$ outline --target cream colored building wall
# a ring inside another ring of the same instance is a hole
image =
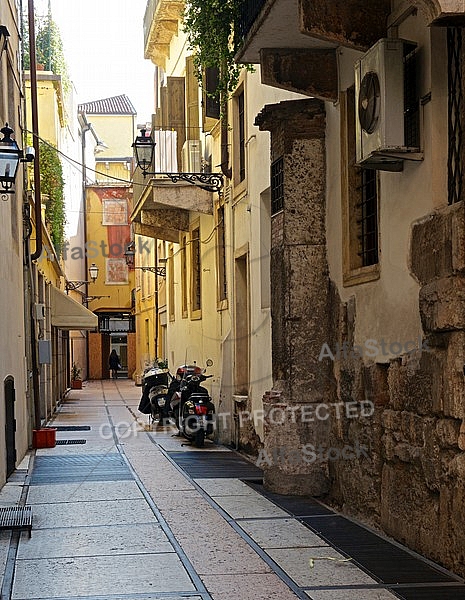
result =
[[[219,308],[217,295],[218,275],[215,226],[216,217],[195,213],[190,214],[191,228],[196,222],[200,223],[202,241],[209,241],[201,244],[202,278],[202,319],[192,319],[190,314],[184,319],[181,313],[181,284],[179,280],[181,269],[180,245],[174,245],[175,301],[175,319],[167,323],[167,358],[172,372],[181,364],[194,360],[203,365],[208,357],[214,361],[214,366],[207,371],[215,376],[206,382],[220,411],[229,414],[229,426],[232,436],[232,415],[235,411],[233,396],[236,392],[234,380],[234,340],[235,256],[246,249],[248,256],[249,351],[250,357],[249,390],[250,408],[258,411],[262,409],[262,396],[272,386],[271,367],[271,326],[269,302],[269,249],[271,230],[269,210],[270,160],[270,138],[268,132],[261,132],[253,124],[256,116],[266,105],[303,96],[261,85],[259,67],[255,73],[244,73],[241,82],[245,89],[247,181],[225,193],[225,223],[228,301]],[[172,38],[164,69],[166,76],[185,76],[186,56],[188,52],[185,35],[181,29]],[[212,148],[213,165],[220,165],[220,129],[217,125],[208,137]],[[229,132],[230,164],[234,163],[234,131]],[[230,125],[234,128],[234,100],[230,104]],[[189,279],[192,273],[189,246],[187,252],[187,267]],[[262,422],[257,420],[257,432],[262,436]],[[214,202],[219,199],[214,193]]]
[[[109,147],[96,155],[97,161],[104,161],[105,157],[113,158],[116,157],[133,157],[132,145],[134,141],[136,133],[136,117],[132,115],[110,115],[88,114],[87,119],[92,125],[97,134],[99,139]]]
[[[0,238],[2,242],[3,257],[0,263],[0,325],[0,403],[2,407],[0,411],[0,487],[5,482],[6,470],[5,431],[5,404],[4,385],[6,378],[13,377],[16,395],[15,409],[17,465],[22,460],[28,447],[30,424],[27,400],[29,392],[26,383],[29,379],[26,366],[26,346],[28,342],[25,337],[23,267],[22,222],[23,166],[19,165],[14,193],[5,201],[0,201]],[[21,127],[25,125],[19,119],[21,103],[20,92],[15,80],[21,81],[19,58],[19,24],[17,12],[17,3],[13,0],[7,0],[0,3],[0,22],[10,33],[5,49],[0,59],[0,118],[1,128],[7,121],[14,130],[18,145],[22,148]],[[12,66],[13,72],[10,71],[9,61]],[[6,41],[2,37],[2,44]]]
[[[340,135],[340,107],[326,102],[327,120],[327,242],[330,277],[335,281],[342,300],[346,301],[355,295],[357,310],[355,321],[355,344],[363,345],[367,339],[403,343],[416,340],[423,335],[418,308],[419,286],[409,271],[409,252],[412,223],[447,201],[447,182],[442,174],[433,179],[432,173],[447,173],[447,136],[442,135],[447,129],[447,74],[442,66],[436,65],[431,48],[431,39],[436,47],[445,43],[445,29],[426,28],[420,11],[417,16],[410,16],[399,28],[399,37],[417,42],[421,48],[420,55],[421,70],[419,96],[423,96],[431,91],[431,101],[421,107],[421,143],[424,150],[423,162],[404,161],[404,170],[400,173],[380,172],[379,199],[379,212],[380,276],[378,280],[344,288],[342,281],[343,269],[342,265]],[[353,65],[360,53],[340,48],[339,60],[342,90],[353,84]],[[387,361],[393,356],[378,356],[378,360]]]

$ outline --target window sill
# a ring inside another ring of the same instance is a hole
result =
[[[348,287],[361,284],[368,283],[368,282],[378,280],[380,276],[380,270],[379,263],[376,264],[351,270],[343,274],[343,283],[344,287]]]

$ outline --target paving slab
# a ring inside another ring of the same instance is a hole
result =
[[[246,519],[263,517],[267,518],[272,517],[289,517],[289,514],[256,492],[253,493],[256,495],[238,496],[221,496],[215,498],[215,502],[234,519]]]
[[[110,526],[74,528],[71,532],[67,529],[57,529],[35,530],[31,538],[23,535],[20,541],[17,558],[22,559],[64,558],[71,555],[75,557],[110,555],[126,554],[124,555],[165,553],[174,552],[173,548],[159,524],[142,524],[120,525],[116,523]]]
[[[241,480],[234,478],[212,479],[208,479],[196,478],[195,483],[199,486],[211,497],[224,496],[253,496],[257,494],[253,489]]]
[[[65,527],[69,528],[76,527],[121,524],[146,523],[156,522],[156,518],[145,500],[110,500],[91,502],[79,502],[40,504],[35,505],[33,512],[33,529],[47,529],[59,527]]]
[[[267,554],[301,587],[320,586],[328,586],[347,585],[376,584],[376,581],[350,562],[336,562],[347,557],[345,557],[330,547],[316,547],[305,549],[268,549]],[[315,556],[314,567],[310,568],[309,559]]]
[[[29,600],[47,598],[60,598],[68,596],[117,595],[123,588],[126,593],[174,592],[195,591],[194,586],[176,554],[146,554],[130,556],[73,557],[50,559],[18,560],[16,566],[16,575],[13,588],[12,600],[25,598]]]
[[[6,483],[0,491],[0,507],[11,506],[19,503],[23,489],[23,486],[16,483]]]
[[[201,576],[203,581],[214,600],[296,600],[297,596],[274,574],[244,574],[241,576],[225,574],[220,577],[208,575]],[[361,596],[358,600],[362,600]]]
[[[239,523],[240,527],[259,545],[264,549],[281,548],[299,548],[322,547],[330,547],[325,541],[306,527],[294,519],[261,519],[259,520],[241,520]]]
[[[341,589],[309,591],[305,593],[313,600],[395,600],[399,597],[384,589],[373,589],[361,588],[359,589]]]
[[[65,502],[99,501],[110,500],[123,500],[142,499],[142,493],[135,481],[108,481],[104,482],[86,482],[62,484],[53,484],[53,488],[48,485],[34,485],[29,488],[27,500],[27,504],[55,504]],[[0,494],[0,503],[2,498]]]

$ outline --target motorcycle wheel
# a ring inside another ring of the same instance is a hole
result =
[[[204,446],[205,434],[205,430],[201,428],[195,434],[194,441],[194,445],[199,448]]]

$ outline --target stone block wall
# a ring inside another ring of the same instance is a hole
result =
[[[361,358],[349,355],[333,362],[338,402],[369,400],[375,409],[371,417],[352,419],[333,419],[331,423],[331,444],[341,447],[358,443],[367,447],[367,453],[352,460],[334,461],[329,464],[331,486],[327,499],[346,512],[374,524],[399,541],[460,574],[465,576],[465,533],[462,525],[465,500],[465,317],[463,306],[465,229],[462,204],[435,213],[412,227],[410,264],[413,276],[420,282],[419,307],[425,338],[424,348],[401,356],[387,364],[364,364]],[[341,305],[336,297],[332,309],[338,312],[340,319],[333,323],[333,338],[342,339],[352,330],[357,307]]]

